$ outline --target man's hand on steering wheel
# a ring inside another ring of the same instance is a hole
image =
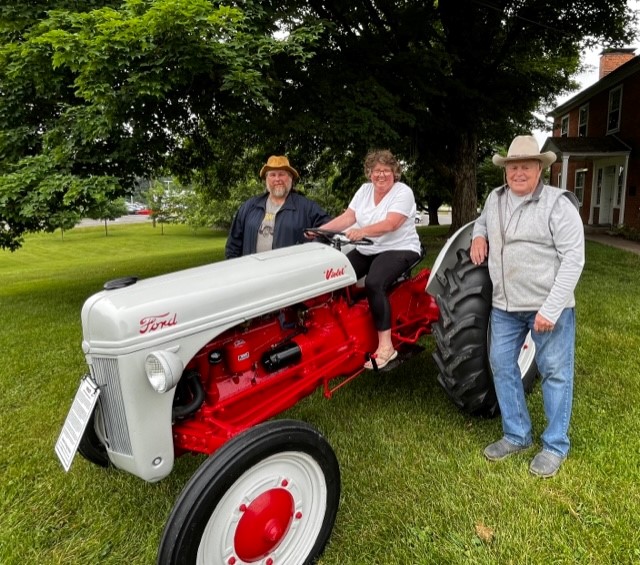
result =
[[[306,238],[312,239],[316,239],[323,243],[329,244],[333,244],[333,239],[338,235],[343,235],[342,232],[338,232],[333,230],[328,230],[320,228],[307,228],[303,231]]]

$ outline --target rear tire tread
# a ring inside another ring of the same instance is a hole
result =
[[[487,263],[476,265],[471,262],[468,250],[462,249],[457,251],[457,262],[453,268],[445,270],[444,277],[445,281],[443,293],[435,297],[440,311],[440,318],[433,326],[432,331],[438,349],[432,354],[439,371],[438,381],[455,405],[463,411],[473,416],[494,417],[500,413],[488,359],[488,335],[492,296],[492,285],[489,275]],[[526,392],[531,391],[537,370],[534,360],[526,369],[523,381]]]

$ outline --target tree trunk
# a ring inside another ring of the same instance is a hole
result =
[[[436,196],[430,196],[427,200],[428,205],[429,223],[430,226],[439,225],[438,210],[443,203],[442,199]]]
[[[455,144],[451,152],[451,174],[453,182],[452,214],[451,233],[477,217],[477,189],[476,185],[477,159],[477,139],[475,133],[464,131],[460,131],[455,140]]]

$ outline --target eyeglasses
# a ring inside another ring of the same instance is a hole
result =
[[[389,169],[386,169],[382,170],[372,170],[371,173],[374,176],[385,176],[383,177],[389,176],[393,174],[393,171]]]

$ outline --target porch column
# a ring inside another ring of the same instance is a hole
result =
[[[570,155],[562,153],[562,168],[561,179],[562,179],[560,188],[567,190],[568,164]]]
[[[618,225],[624,224],[624,217],[626,197],[627,179],[628,172],[629,154],[626,154],[623,172],[622,186],[621,187],[622,192],[619,212]]]

